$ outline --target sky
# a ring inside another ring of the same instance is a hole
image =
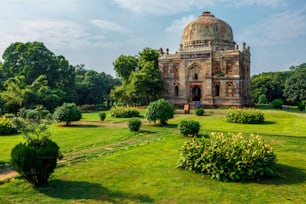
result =
[[[306,61],[306,0],[300,0],[173,0],[44,0],[0,0],[0,57],[11,43],[18,42],[30,42],[37,41],[41,42],[56,55],[62,55],[73,65],[84,64],[86,69],[91,69],[116,76],[112,63],[121,55],[136,55],[142,50],[147,47],[155,49],[164,48],[169,48],[171,53],[175,53],[178,49],[181,42],[182,31],[186,25],[200,16],[202,12],[209,11],[218,18],[228,23],[232,28],[235,41],[241,49],[243,41],[251,48],[251,75],[258,74],[263,72],[288,70],[290,66],[299,65]]]

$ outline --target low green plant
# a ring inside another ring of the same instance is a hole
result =
[[[110,109],[110,114],[112,117],[119,118],[126,118],[139,117],[140,113],[139,112],[136,108],[130,107],[119,106],[115,106]]]
[[[185,142],[181,149],[181,154],[178,162],[177,167],[209,175],[211,178],[219,180],[227,181],[231,180],[232,181],[255,179],[256,180],[266,177],[280,176],[275,167],[276,163],[276,157],[272,149],[269,144],[266,144],[261,136],[252,135],[248,137],[241,134],[225,134],[220,132],[218,133],[211,133],[209,137],[194,138]]]
[[[4,115],[0,117],[0,135],[4,135],[15,134],[19,131],[18,130],[13,121],[12,118],[11,118],[6,115]]]
[[[168,120],[174,117],[174,107],[168,101],[164,99],[160,99],[160,100],[153,102],[150,103],[146,111],[145,116],[149,122],[154,122],[154,123],[159,120],[161,125],[166,125]]]
[[[297,107],[299,107],[297,108],[301,111],[304,111],[305,109],[305,103],[303,102],[299,102]]]
[[[180,134],[184,135],[185,136],[198,136],[198,135],[200,128],[200,123],[198,121],[190,120],[186,121],[188,120],[183,120],[179,122],[178,128],[180,132]]]
[[[272,106],[272,108],[277,109],[282,109],[283,103],[284,102],[280,99],[274,99],[271,104]]]
[[[250,108],[242,108],[244,109],[236,108],[231,108],[227,110],[225,117],[226,121],[233,123],[250,124],[260,124],[264,122],[264,114],[258,110]]]
[[[99,117],[101,121],[104,121],[106,117],[106,113],[104,112],[99,112]]]
[[[129,130],[137,132],[138,131],[139,131],[141,125],[141,121],[140,120],[136,118],[131,118],[133,119],[129,119],[128,124],[128,126]]]
[[[206,111],[202,108],[198,108],[197,110],[196,108],[195,114],[198,116],[203,116],[205,112]]]

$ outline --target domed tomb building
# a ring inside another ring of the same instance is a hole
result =
[[[250,89],[250,48],[243,43],[243,47],[241,51],[238,49],[238,45],[233,41],[233,33],[230,25],[223,21],[217,18],[209,12],[204,12],[199,18],[187,25],[183,31],[181,44],[178,50],[175,54],[170,54],[167,48],[165,52],[162,48],[160,49],[159,66],[164,85],[163,97],[173,104],[180,105],[184,104],[210,106],[248,106],[251,104]]]

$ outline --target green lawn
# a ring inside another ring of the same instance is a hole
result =
[[[263,110],[267,123],[260,125],[231,124],[224,121],[225,109],[207,109],[205,116],[176,114],[167,127],[159,127],[149,123],[142,119],[143,125],[139,133],[133,133],[127,130],[127,119],[115,119],[108,116],[104,122],[100,122],[97,113],[84,114],[81,122],[77,122],[71,127],[64,127],[55,125],[51,127],[52,139],[56,141],[64,154],[64,158],[59,164],[54,174],[50,177],[48,186],[34,189],[25,181],[19,177],[8,182],[0,182],[0,203],[306,203],[306,113],[301,113],[271,110]],[[177,124],[181,119],[191,119],[201,121],[201,135],[213,131],[254,133],[263,135],[266,141],[273,147],[278,159],[278,168],[285,177],[265,180],[257,182],[220,182],[198,174],[175,168],[179,153],[179,149],[187,138],[178,135]],[[24,139],[20,136],[1,136],[0,162],[8,162],[11,148]]]

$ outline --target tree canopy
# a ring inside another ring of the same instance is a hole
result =
[[[118,76],[121,76],[122,80],[122,85],[115,88],[111,93],[111,98],[115,101],[130,105],[149,104],[151,100],[156,100],[159,96],[163,88],[159,70],[158,67],[158,51],[150,48],[144,48],[137,57],[125,56],[120,55],[114,64],[114,68]],[[124,59],[133,59],[133,62],[137,62],[137,64],[133,63],[132,67],[130,61],[126,62],[126,66],[121,65],[121,68],[125,70],[118,69],[118,64],[123,64],[125,63]],[[124,72],[126,74],[122,77]]]

